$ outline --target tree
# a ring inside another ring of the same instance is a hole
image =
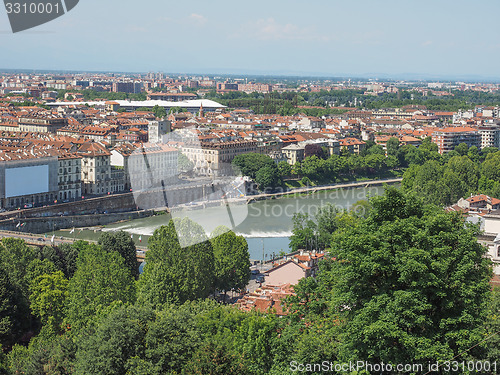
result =
[[[29,314],[25,305],[20,291],[10,280],[7,272],[0,266],[0,346],[4,348],[9,348],[16,342],[20,335],[27,327],[26,323],[29,321]]]
[[[34,259],[28,266],[26,271],[25,278],[25,283],[28,288],[28,292],[27,296],[31,295],[31,288],[37,281],[38,277],[44,275],[53,273],[58,270],[56,266],[53,263],[46,259],[41,260],[39,259]]]
[[[459,174],[449,169],[445,169],[444,174],[440,182],[441,189],[440,195],[441,195],[439,203],[443,204],[447,206],[456,203],[461,198],[467,195],[467,191],[471,191],[464,180],[460,178]]]
[[[395,137],[391,137],[387,142],[386,147],[388,156],[397,156],[397,155],[400,145],[399,139]]]
[[[1,240],[0,249],[0,265],[3,265],[4,270],[9,273],[9,280],[20,289],[27,301],[29,295],[28,286],[26,283],[26,270],[31,262],[36,258],[36,255],[34,249],[30,247],[21,239],[9,238],[5,238]]]
[[[381,171],[385,166],[385,162],[386,158],[384,155],[376,154],[369,154],[371,155],[367,155],[364,159],[364,163],[371,174],[372,173],[376,173]]]
[[[488,195],[492,197],[500,197],[500,181],[498,181],[490,180],[483,176],[479,179],[478,186],[478,190],[480,193]]]
[[[139,264],[137,260],[137,255],[135,243],[127,233],[123,231],[117,232],[105,232],[99,237],[98,243],[104,251],[110,252],[115,251],[120,254],[133,277],[137,279],[139,276]]]
[[[342,360],[365,360],[374,363],[408,363],[447,360],[465,351],[482,340],[484,333],[483,323],[490,292],[489,282],[491,275],[490,260],[484,257],[486,249],[477,242],[478,227],[467,225],[459,213],[447,213],[435,207],[425,206],[417,199],[392,188],[386,190],[385,195],[371,199],[373,207],[368,219],[333,236],[331,253],[335,258],[328,261],[330,269],[324,277],[332,280],[331,302],[335,313],[340,314],[342,337],[340,355]]]
[[[61,327],[64,317],[64,309],[66,300],[68,296],[68,281],[60,270],[51,274],[44,274],[37,277],[30,287],[31,294],[30,297],[30,307],[34,315],[41,319],[42,324],[48,333],[57,334],[61,331]]]
[[[147,359],[152,363],[156,374],[180,374],[193,355],[202,343],[202,337],[198,325],[197,315],[207,308],[213,308],[213,304],[208,304],[204,302],[188,302],[179,306],[170,305],[157,314],[157,318],[150,326],[145,338],[145,343],[147,348],[146,355]]]
[[[306,158],[305,158],[301,165],[301,174],[311,179],[315,180],[320,179],[325,177],[325,168],[327,165],[325,160],[321,159],[316,156],[311,156]]]
[[[462,156],[467,155],[469,147],[468,146],[466,143],[460,143],[459,145],[455,146],[454,150],[460,155]]]
[[[0,344],[0,375],[8,375],[10,374],[7,363],[6,364],[6,359],[1,346]]]
[[[169,114],[175,114],[184,112],[188,111],[184,108],[178,107],[173,107],[169,110]]]
[[[84,375],[113,374],[120,375],[126,373],[134,362],[134,358],[144,358],[147,349],[145,340],[149,326],[155,319],[155,315],[152,309],[133,306],[124,306],[113,311],[101,321],[93,333],[79,338],[78,349],[76,354],[75,373]],[[153,366],[149,361],[148,366],[151,372]]]
[[[184,154],[179,152],[178,157],[178,172],[181,173],[187,173],[193,170],[194,167],[194,163],[187,158]]]
[[[433,160],[429,160],[420,166],[411,167],[404,173],[402,185],[407,192],[411,191],[418,195],[423,197],[427,203],[431,203],[439,205],[445,204],[446,198],[446,192],[448,188],[443,178],[445,168],[437,162]],[[411,179],[411,181],[407,181],[406,179]]]
[[[290,165],[287,161],[280,161],[278,164],[278,169],[279,175],[281,178],[286,177],[288,177],[292,175],[292,169]]]
[[[240,357],[231,351],[229,346],[224,342],[213,340],[211,340],[196,351],[184,370],[186,375],[202,375],[206,374],[215,375],[234,375],[247,374],[248,370],[244,365]]]
[[[484,161],[481,166],[481,176],[484,176],[487,180],[500,181],[500,152],[496,152],[494,153],[489,153]]]
[[[255,181],[258,185],[260,190],[264,190],[269,188],[273,189],[280,184],[279,173],[277,166],[275,164],[271,165],[266,165],[257,171]]]
[[[104,252],[96,245],[90,244],[85,248],[81,249],[77,261],[77,269],[73,277],[69,283],[69,294],[67,306],[67,318],[73,329],[77,330],[84,327],[97,314],[102,310],[110,306],[113,302],[120,301],[124,303],[133,303],[135,300],[135,287],[134,280],[122,257],[116,252]]]
[[[315,156],[320,159],[324,159],[325,155],[321,146],[317,144],[307,144],[304,149],[304,157]]]
[[[373,155],[373,154],[380,155],[384,155],[385,157],[385,152],[382,146],[376,144],[368,148],[366,148],[362,154],[362,156]]]
[[[161,107],[157,105],[155,105],[152,110],[153,114],[154,112],[155,117],[161,119],[161,118],[165,118],[167,115],[166,111],[164,107]]]
[[[478,186],[479,172],[478,166],[467,156],[453,156],[447,163],[447,168],[456,173],[459,179],[464,182],[466,187],[467,187],[466,192],[475,192]]]
[[[144,268],[144,272],[139,280],[139,302],[148,303],[155,307],[159,307],[166,303],[172,303],[181,304],[186,301],[206,298],[213,291],[214,279],[214,256],[212,246],[205,234],[203,228],[187,218],[170,221],[167,226],[163,226],[155,230],[154,234],[149,238],[149,249],[146,255],[146,264]],[[182,248],[178,237],[191,239],[190,245]]]
[[[488,315],[485,323],[487,335],[492,337],[485,344],[487,347],[487,351],[485,359],[493,362],[500,358],[500,337],[498,333],[500,330],[500,287],[496,286],[493,290],[492,297],[489,304],[488,309]]]
[[[71,244],[62,244],[55,248],[56,249],[56,253],[60,260],[59,262],[53,262],[57,265],[60,264],[60,270],[64,273],[66,278],[70,279],[76,271],[77,260],[80,249],[85,247],[87,243],[84,241],[79,240]]]
[[[424,138],[419,148],[420,148],[423,150],[431,152],[437,152],[438,150],[438,145],[432,142],[432,137],[429,136],[429,137]]]
[[[317,227],[315,222],[311,219],[307,213],[295,213],[292,219],[293,226],[292,233],[290,237],[290,247],[293,251],[297,251],[300,249],[312,249],[312,244],[315,239],[315,232]]]
[[[211,242],[214,254],[215,286],[217,290],[226,292],[232,289],[244,289],[250,280],[250,264],[247,240],[243,236],[238,236],[232,231],[225,227],[221,226],[214,230],[211,236]]]
[[[319,209],[317,215],[316,213],[315,218],[317,225],[317,235],[315,239],[315,249],[324,249],[330,245],[331,235],[339,228],[339,224],[338,217],[340,213],[338,209],[331,204],[327,204]]]
[[[232,164],[235,169],[240,172],[243,176],[247,176],[253,179],[255,179],[258,171],[265,166],[270,165],[268,166],[275,165],[275,161],[268,156],[263,154],[253,153],[246,154],[242,154],[238,155],[233,159]]]

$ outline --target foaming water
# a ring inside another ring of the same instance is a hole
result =
[[[293,232],[289,231],[272,231],[268,232],[262,231],[251,231],[250,233],[238,232],[235,234],[240,235],[245,237],[246,238],[287,238],[291,236]]]
[[[293,223],[293,214],[297,212],[307,213],[314,216],[318,209],[327,204],[332,204],[340,209],[350,209],[357,201],[383,193],[383,187],[373,187],[369,189],[364,188],[344,189],[322,192],[315,194],[271,200],[259,201],[249,205],[231,207],[231,211],[238,219],[235,223],[234,232],[245,237],[249,246],[250,258],[254,260],[267,259],[282,252],[288,252]],[[105,232],[124,230],[130,234],[137,245],[147,246],[147,241],[157,228],[168,224],[171,215],[165,214],[108,225],[101,230]],[[225,206],[196,210],[187,210],[176,213],[176,217],[188,217],[202,226],[208,235],[218,226],[225,222],[220,219],[227,216],[228,210]],[[75,239],[98,239],[101,233],[85,230],[74,234]],[[60,235],[67,235],[69,232],[56,232]],[[245,219],[241,220],[243,214],[247,215]]]

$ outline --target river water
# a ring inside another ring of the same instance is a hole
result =
[[[278,199],[260,201],[246,205],[242,204],[201,209],[187,210],[173,213],[173,217],[188,217],[202,226],[208,234],[220,225],[225,225],[246,238],[249,246],[250,258],[256,260],[270,258],[273,253],[277,255],[282,251],[289,252],[289,236],[291,235],[293,214],[297,212],[307,213],[313,216],[320,207],[331,204],[341,209],[351,209],[360,200],[364,200],[371,196],[383,194],[384,188],[380,186],[371,186],[318,192],[313,194],[285,197]],[[172,215],[167,214],[108,225],[101,230],[106,231],[112,231],[123,230],[130,233],[137,245],[145,246],[149,237],[153,234],[154,230],[163,225],[167,225]],[[70,234],[66,231],[59,231],[54,234],[77,239],[99,239],[100,231],[76,229],[74,233]]]

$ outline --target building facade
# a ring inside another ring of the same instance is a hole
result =
[[[439,131],[435,131],[432,136],[433,143],[437,144],[439,153],[443,153],[451,151],[457,146],[461,143],[465,143],[469,147],[475,146],[481,149],[481,136],[478,130],[473,128],[463,127],[449,127],[443,129]]]
[[[479,127],[479,132],[481,139],[481,149],[488,147],[493,147],[500,148],[500,126],[496,125],[487,125]]]
[[[237,155],[257,152],[257,142],[252,140],[237,140],[239,141],[216,142],[206,142],[199,144],[187,144],[182,147],[182,152],[194,165],[194,172],[201,175],[218,176],[225,176],[234,174],[231,164],[233,160]]]

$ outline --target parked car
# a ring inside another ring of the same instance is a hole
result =
[[[264,275],[259,275],[258,277],[257,275],[256,282],[257,283],[263,283],[265,280]]]

